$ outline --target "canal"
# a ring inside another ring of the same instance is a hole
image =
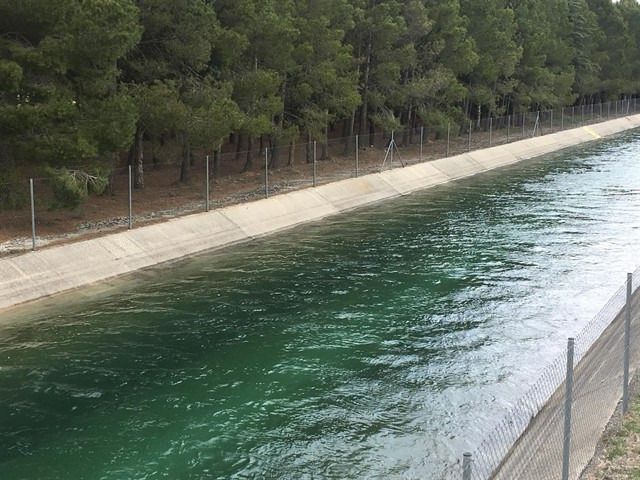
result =
[[[389,478],[436,478],[443,467],[477,442],[565,345],[565,339],[586,324],[640,261],[640,132],[624,135],[373,206],[256,241],[140,273],[99,288],[92,287],[5,313],[0,323],[0,479],[30,479]]]

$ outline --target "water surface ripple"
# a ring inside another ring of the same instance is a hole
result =
[[[563,348],[566,337],[580,330],[637,265],[640,248],[640,133],[634,133],[374,206],[244,245],[140,274],[90,298],[67,295],[7,314],[0,331],[0,477],[4,480],[30,479],[389,478],[435,478],[444,465],[474,445],[536,377],[541,368]]]

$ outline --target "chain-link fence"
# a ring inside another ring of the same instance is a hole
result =
[[[375,131],[362,135],[347,135],[340,137],[275,143],[269,138],[251,139],[235,136],[229,144],[214,151],[190,151],[179,145],[169,145],[167,140],[145,142],[145,154],[151,161],[133,163],[131,179],[126,159],[114,163],[108,172],[108,183],[92,189],[91,166],[68,167],[66,177],[33,176],[33,199],[29,180],[0,183],[0,254],[34,248],[38,246],[100,231],[124,229],[174,216],[217,208],[294,190],[467,152],[636,113],[638,107],[636,98],[619,101],[464,121],[392,131]],[[69,182],[74,175],[82,177],[80,194],[70,199]]]
[[[561,480],[578,479],[593,457],[603,432],[618,406],[625,413],[628,406],[628,392],[629,380],[640,360],[640,268],[629,274],[626,281],[596,316],[576,337],[568,340],[567,351],[549,363],[537,380],[473,451],[462,456],[458,464],[450,466],[443,478],[450,479]]]

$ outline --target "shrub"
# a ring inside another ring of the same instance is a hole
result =
[[[98,169],[91,173],[78,170],[69,170],[65,168],[53,169],[55,168],[47,168],[47,174],[51,182],[54,196],[54,200],[50,208],[64,208],[73,209],[78,207],[88,198],[89,194],[94,194],[98,195],[103,194],[108,184],[108,179],[106,174]]]

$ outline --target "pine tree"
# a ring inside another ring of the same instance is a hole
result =
[[[466,79],[468,85],[470,102],[477,105],[478,110],[485,109],[488,114],[503,113],[506,106],[505,100],[513,93],[515,85],[513,77],[523,52],[522,46],[518,45],[516,37],[517,27],[514,11],[506,5],[506,0],[461,0],[463,14],[470,19],[469,26],[469,35],[473,38],[479,58],[476,66]]]
[[[118,86],[117,60],[127,53],[138,41],[140,33],[136,20],[136,7],[128,0],[89,0],[82,2],[72,2],[64,0],[11,0],[0,4],[0,58],[0,169],[12,168],[17,160],[52,165],[76,164],[89,160],[107,157],[130,144],[136,117],[134,105]]]

